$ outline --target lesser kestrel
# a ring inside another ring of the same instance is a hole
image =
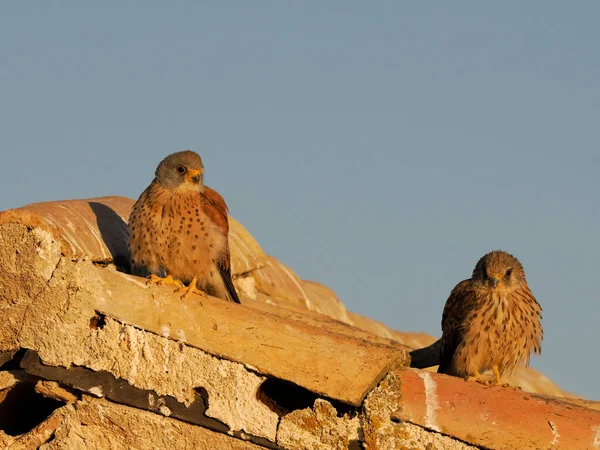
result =
[[[540,354],[543,335],[541,316],[542,309],[529,289],[521,263],[513,256],[503,251],[492,251],[481,258],[476,265],[471,278],[460,282],[452,291],[445,305],[442,321],[443,332],[439,367],[438,372],[474,380],[481,381],[480,374],[489,369],[493,370],[496,384],[501,384],[501,375],[513,373],[521,362],[528,366],[531,352]]]
[[[200,156],[191,150],[170,154],[157,167],[154,180],[141,195],[134,206],[129,219],[131,262],[132,273],[142,276],[149,276],[149,283],[178,285],[183,298],[191,293],[205,293],[240,304],[230,273],[230,255],[228,243],[228,211],[225,201],[217,192],[202,183],[204,168]]]

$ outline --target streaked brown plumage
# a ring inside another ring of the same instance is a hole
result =
[[[529,289],[521,263],[513,255],[497,250],[484,255],[478,262],[470,279],[460,282],[452,291],[445,305],[442,320],[442,340],[440,362],[438,372],[479,381],[481,373],[489,369],[494,370],[495,384],[501,384],[501,375],[513,373],[521,362],[528,366],[531,351],[537,354],[541,353],[541,345],[543,337],[541,318],[542,309]]]
[[[228,244],[228,213],[226,203],[217,192],[203,184],[203,166],[200,156],[191,150],[170,154],[157,167],[154,180],[141,195],[133,208],[129,219],[131,260],[132,273],[142,276],[148,276],[151,283],[177,285],[184,297],[193,292],[203,294],[197,289],[214,296],[240,303],[238,296],[232,282],[230,270],[230,256]],[[181,286],[182,282],[189,287]]]

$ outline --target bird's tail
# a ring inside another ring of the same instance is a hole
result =
[[[422,369],[438,365],[440,364],[441,354],[441,338],[432,344],[426,347],[414,350],[410,354],[411,360],[410,367],[415,368]]]
[[[224,283],[227,300],[236,303],[241,304],[240,300],[232,280],[230,273],[225,271],[221,271],[222,278]]]

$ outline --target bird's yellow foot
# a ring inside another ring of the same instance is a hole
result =
[[[158,285],[168,285],[177,286],[179,289],[183,285],[180,281],[175,279],[170,275],[168,275],[164,278],[152,274],[147,277],[146,285],[152,285],[150,284]]]
[[[180,298],[183,299],[187,298],[191,294],[197,294],[205,298],[208,298],[208,296],[205,292],[200,290],[196,288],[197,279],[198,278],[194,277],[188,286],[184,286],[180,287],[173,292],[178,293],[183,293]]]
[[[476,370],[474,375],[468,377],[467,380],[469,382],[475,382],[488,386],[488,381],[482,379],[480,373]]]
[[[501,376],[499,372],[499,370],[497,366],[493,366],[492,369],[493,369],[494,377],[493,379],[489,380],[489,386],[500,387],[511,387],[509,383],[502,383]]]
[[[500,376],[499,370],[497,366],[492,366],[493,374],[494,374],[493,378],[485,381],[479,381],[482,383],[490,387],[513,387],[508,383],[503,383],[501,379],[501,374]]]

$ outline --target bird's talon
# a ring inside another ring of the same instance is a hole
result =
[[[207,294],[202,291],[198,289],[193,287],[188,286],[186,287],[181,287],[175,290],[174,293],[183,293],[180,297],[182,300],[187,298],[188,297],[192,294],[197,294],[203,297],[204,298],[208,298]]]
[[[482,384],[486,386],[489,386],[489,382],[481,378],[481,376],[479,372],[475,370],[475,374],[468,377],[467,380],[469,382],[476,382]]]
[[[146,285],[148,286],[152,284],[160,284],[158,283],[163,279],[153,274],[152,274],[147,277],[146,278]]]
[[[160,286],[161,285],[173,285],[178,287],[182,287],[182,283],[178,280],[174,279],[171,275],[168,275],[164,278],[158,276],[151,273],[146,279],[146,285],[152,285],[152,284]]]
[[[489,381],[484,380],[476,377],[469,377],[467,380],[467,382],[474,382],[488,387],[490,386]]]
[[[191,294],[197,294],[204,298],[208,298],[208,295],[204,291],[197,289],[196,285],[197,281],[196,277],[194,277],[188,286],[184,286],[180,287],[173,292],[178,293],[183,293],[180,298],[185,299]]]

